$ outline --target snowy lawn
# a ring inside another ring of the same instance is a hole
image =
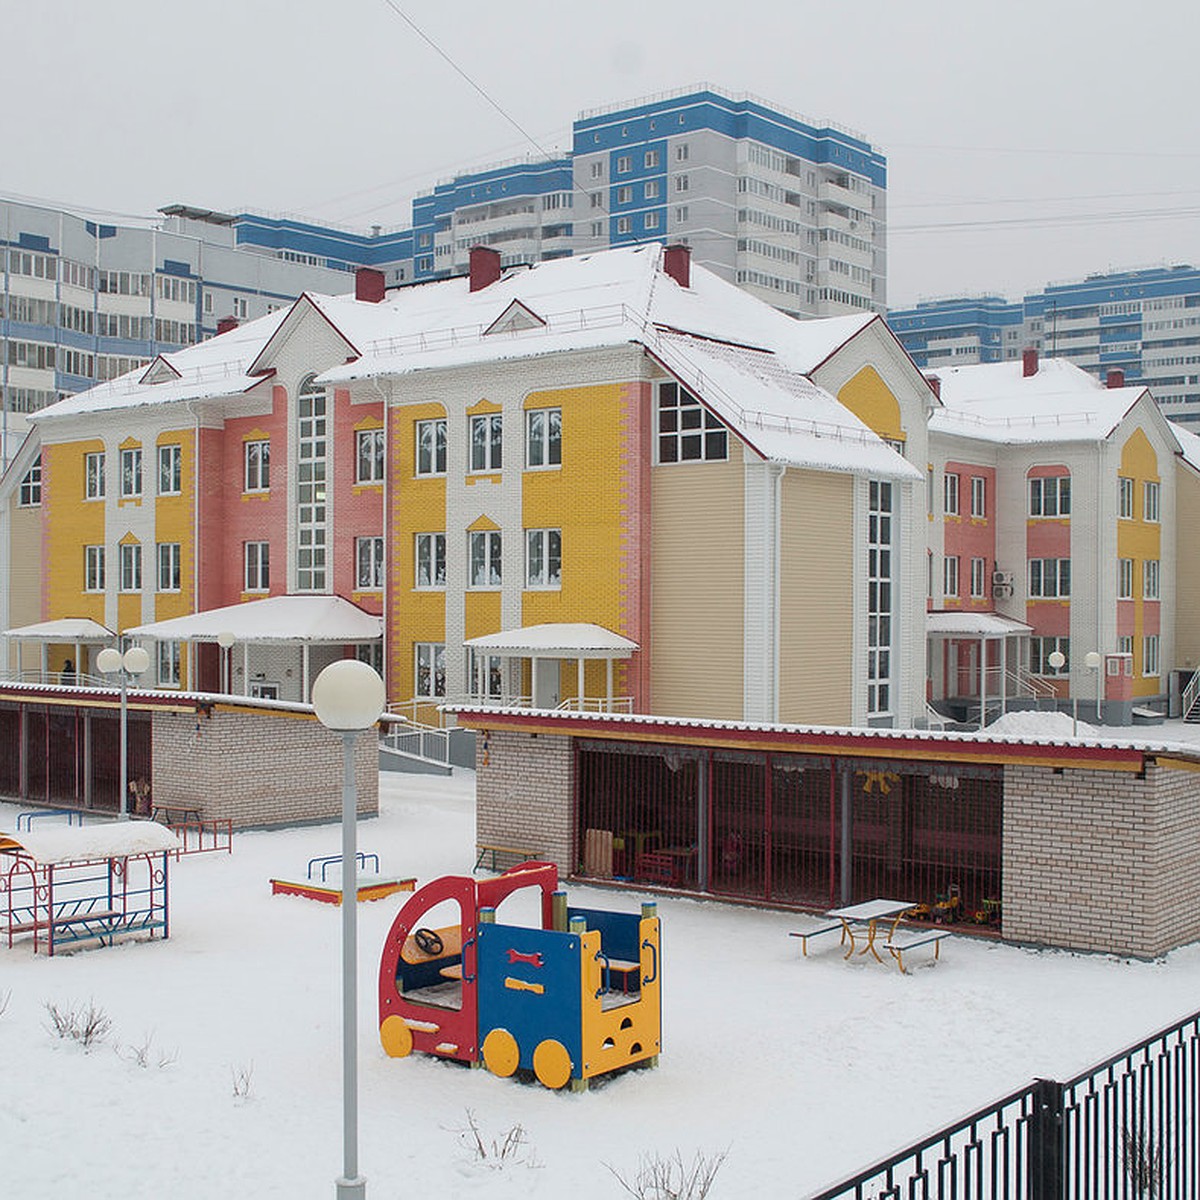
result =
[[[788,933],[806,918],[710,902],[663,900],[664,1048],[659,1069],[626,1073],[583,1094],[557,1093],[429,1058],[387,1059],[375,1034],[378,950],[404,895],[360,906],[360,1164],[373,1200],[417,1195],[598,1198],[624,1195],[609,1166],[632,1178],[642,1156],[729,1152],[710,1196],[800,1196],[1040,1075],[1066,1078],[1200,1005],[1200,946],[1149,963],[1017,948],[958,935],[942,942],[942,962],[929,966],[927,950],[914,951],[910,976],[869,960],[843,961],[834,935],[818,939],[807,962]],[[0,951],[0,1052],[6,1083],[0,1102],[0,1195],[36,1200],[79,1196],[197,1200],[233,1195],[288,1198],[331,1196],[341,1165],[339,910],[270,892],[269,877],[302,878],[309,857],[339,852],[337,826],[235,835],[234,852],[185,858],[172,872],[172,938],[35,959],[29,941]],[[379,855],[384,875],[468,873],[473,861],[473,776],[465,771],[448,780],[383,775],[380,818],[361,823],[359,848]],[[64,1010],[92,1003],[112,1021],[108,1037],[88,1050],[49,1033],[48,1003]],[[470,1113],[489,1142],[520,1124],[528,1138],[526,1155],[495,1168],[472,1155],[462,1135]],[[635,909],[641,895],[572,887],[572,898],[592,906]],[[16,809],[0,805],[0,828],[13,828]]]

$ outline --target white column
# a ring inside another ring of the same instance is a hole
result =
[[[579,711],[584,711],[585,681],[585,659],[581,656],[577,661],[577,698]]]
[[[980,727],[981,731],[986,726],[986,699],[987,695],[986,680],[986,656],[987,642],[986,637],[981,637],[979,644],[980,704],[981,702]]]
[[[612,711],[614,668],[613,659],[610,657],[606,659],[606,698],[607,702],[606,707],[607,711]]]

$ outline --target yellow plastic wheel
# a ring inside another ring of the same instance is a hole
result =
[[[534,1071],[537,1078],[544,1086],[553,1089],[562,1088],[571,1078],[571,1060],[568,1052],[562,1044],[555,1040],[547,1039],[539,1044],[534,1051],[533,1060]]]
[[[380,1027],[380,1039],[385,1052],[391,1057],[406,1057],[412,1052],[413,1046],[412,1032],[403,1018],[394,1014],[385,1018]]]
[[[484,1039],[482,1050],[484,1064],[490,1072],[498,1076],[507,1078],[513,1075],[519,1064],[519,1047],[513,1035],[505,1029],[497,1028],[490,1031]]]

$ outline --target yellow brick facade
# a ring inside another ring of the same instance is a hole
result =
[[[1143,583],[1147,560],[1162,562],[1161,522],[1145,520],[1144,507],[1145,483],[1161,483],[1157,454],[1144,432],[1140,428],[1134,430],[1122,447],[1119,472],[1120,479],[1132,480],[1133,517],[1118,519],[1117,536],[1118,558],[1133,559],[1133,584],[1134,625],[1132,639],[1134,681],[1133,692],[1135,697],[1157,695],[1165,689],[1161,675],[1147,676],[1143,674],[1143,639],[1146,633]]]

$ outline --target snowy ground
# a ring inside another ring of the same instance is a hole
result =
[[[800,1196],[1037,1076],[1067,1077],[1195,1009],[1200,991],[1200,945],[1151,963],[1022,949],[956,935],[943,944],[942,962],[901,975],[891,965],[843,961],[831,936],[816,943],[807,962],[787,934],[805,918],[709,902],[663,900],[664,1049],[659,1069],[620,1076],[586,1094],[557,1093],[426,1058],[387,1059],[376,1040],[375,999],[378,948],[402,899],[360,905],[360,1161],[372,1200],[416,1195],[597,1198],[623,1195],[607,1166],[632,1177],[642,1155],[729,1151],[711,1197]],[[186,858],[174,871],[171,940],[35,958],[28,942],[0,952],[0,1051],[5,1083],[0,1099],[0,1195],[36,1200],[78,1196],[202,1200],[230,1195],[298,1198],[331,1196],[341,1164],[339,913],[334,907],[270,894],[269,877],[301,878],[309,857],[339,852],[337,826],[237,834],[234,853]],[[384,775],[380,818],[361,823],[359,846],[380,856],[384,874],[465,873],[473,858],[473,774],[446,780]],[[85,1006],[91,1001],[113,1021],[111,1033],[89,1052],[48,1032],[47,1004]],[[529,1137],[526,1160],[493,1168],[472,1157],[460,1136],[470,1112],[489,1141],[520,1125]],[[599,907],[635,907],[639,897],[573,887],[572,898]],[[0,828],[11,828],[16,810],[0,805]],[[249,1096],[234,1095],[238,1078],[249,1079]]]

